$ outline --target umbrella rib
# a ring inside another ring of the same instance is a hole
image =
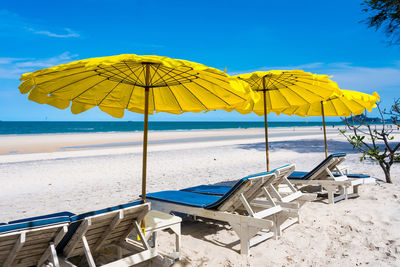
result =
[[[191,79],[184,76],[182,76],[193,69],[189,69],[185,71],[181,71],[180,73],[173,72],[176,71],[180,71],[176,69],[171,69],[171,71],[165,74],[162,78],[163,81],[167,84],[172,79],[173,79],[179,84],[184,83],[179,80],[181,79],[177,79],[169,73],[171,73],[171,72],[176,76],[181,76],[183,81],[186,79],[192,81]],[[167,75],[171,77],[167,79],[163,79],[163,77],[167,76]],[[197,76],[193,75],[191,76],[195,76],[197,79]]]
[[[205,70],[201,73],[205,76],[211,77],[220,81],[228,84],[229,82],[225,79],[220,78],[218,77],[214,77],[212,74],[218,75],[222,77],[226,78],[226,76],[221,74],[210,72],[212,71]]]
[[[302,96],[298,93],[292,89],[291,90],[291,91],[302,99],[304,99],[302,100],[306,102],[307,103],[311,103],[308,101]]]
[[[155,96],[154,91],[154,87],[152,87],[148,89],[151,90],[152,95],[153,97],[152,96],[153,100],[153,110],[156,110]]]
[[[94,70],[88,70],[84,71],[71,74],[66,75],[61,77],[57,77],[46,81],[41,82],[40,85],[42,85],[49,82],[59,79],[66,78],[64,77],[69,77],[75,75],[84,73],[88,72],[92,72]],[[97,73],[94,75],[98,75]]]
[[[246,99],[227,89],[215,83],[205,79],[199,77],[199,79],[203,80],[204,81],[212,84],[219,87],[224,90],[230,93],[243,100],[247,100]],[[215,94],[214,94],[208,90],[208,89],[203,86],[199,84],[193,80],[192,82],[203,88],[212,94],[216,96],[224,102],[227,103],[226,101],[225,101],[221,98]],[[177,75],[179,75],[178,73]]]
[[[91,75],[78,80],[77,80],[65,85],[50,92],[48,93],[51,94],[64,88],[76,83],[95,76],[101,76],[97,73],[93,74],[95,75]],[[106,78],[109,79],[113,77],[114,76],[111,76],[109,77]]]
[[[162,68],[160,68],[160,71],[163,71],[165,74],[163,76],[159,75],[159,77],[155,82],[154,80],[154,84],[157,84],[158,81],[164,77],[169,73],[174,70],[171,68],[164,68],[168,70],[169,69],[168,73],[167,71],[166,71]]]
[[[94,76],[98,76],[97,72],[96,74],[88,76],[78,80],[76,80],[70,83],[58,88],[54,90],[49,92],[49,94],[51,94],[62,89],[71,85],[77,83],[86,79],[94,77]]]
[[[104,97],[99,103],[98,106],[100,106],[105,99],[111,94],[114,89],[122,83],[123,83],[124,80],[122,80],[116,84]]]
[[[167,84],[167,87],[171,93],[180,109],[181,112],[183,112],[183,110],[175,94],[169,86]]]
[[[287,106],[290,106],[290,102],[289,102],[284,94],[278,90],[279,91],[281,96],[283,97],[287,104]],[[272,104],[272,100],[270,99],[272,99],[270,94],[270,90],[267,90],[271,106],[271,109],[273,109]],[[270,83],[270,79],[268,79],[268,84]],[[272,81],[271,84],[273,85]],[[282,73],[281,75],[283,75]],[[268,88],[268,85],[267,86]]]
[[[286,102],[286,106],[291,106],[290,102],[288,101],[285,95],[280,92],[280,94]],[[271,106],[272,108],[272,104],[271,102]]]
[[[258,83],[259,79],[260,81],[259,77],[258,79],[251,79],[249,80],[243,79],[239,77],[242,80],[248,83],[249,83],[250,87],[255,89],[252,90],[259,88]]]
[[[107,95],[110,95],[113,90],[123,82],[121,81],[117,83],[104,97],[99,103],[98,106],[100,106],[104,100],[109,96]]]
[[[302,89],[303,89],[315,95],[321,96],[315,92],[308,89],[302,86],[302,84],[305,84],[312,85],[312,83],[308,83],[303,81],[297,81],[297,79],[296,78],[296,83],[290,81],[291,85],[295,85]],[[287,88],[288,88],[288,86],[284,84],[277,78],[275,79],[275,83],[277,83]],[[317,86],[322,89],[323,87],[321,86]],[[317,80],[319,82],[323,82],[325,81],[321,81]],[[287,77],[285,80],[289,80]],[[306,78],[308,79],[308,75],[309,76],[308,74]],[[315,81],[315,79],[311,79],[314,81]],[[311,80],[310,78],[309,80]],[[307,100],[306,102],[308,102]]]
[[[288,106],[292,105],[290,103],[284,94],[283,95],[281,91],[280,93],[287,103]],[[272,108],[272,103],[271,106]],[[282,73],[281,75],[283,75]]]
[[[183,83],[179,83],[179,85],[180,85],[188,91],[206,110],[208,110],[207,106],[204,104],[202,103],[204,102],[200,101],[200,99],[195,96],[196,95],[192,93]],[[162,78],[166,76],[164,75],[165,76],[160,76],[161,79],[164,79]],[[170,78],[171,76],[174,80],[175,79],[174,77],[170,75]]]
[[[180,85],[187,90],[202,106],[207,110],[209,110],[208,108],[196,95],[183,84]]]
[[[96,83],[83,91],[76,96],[71,99],[71,101],[73,101],[80,96],[89,90],[101,83],[109,79],[107,78],[104,79]]]
[[[117,68],[113,65],[111,65],[111,66],[122,74],[126,76],[125,79],[128,78],[130,78],[130,76],[128,75],[120,69]]]
[[[112,71],[104,68],[100,66],[98,66],[98,68],[107,72],[108,73],[114,74],[113,75],[109,77],[114,77],[116,76],[124,80],[125,80],[124,77],[120,76],[120,75],[119,73],[115,73]],[[99,74],[101,77],[101,74],[105,74],[106,73],[101,73]]]
[[[297,84],[293,84],[291,85],[295,85],[302,89],[303,89],[310,92],[311,93],[315,95],[316,95],[320,96],[314,92],[307,89]],[[302,99],[307,103],[309,103],[309,101],[308,101],[298,93],[292,89],[290,90]],[[290,88],[278,81],[275,82],[282,84],[282,86],[283,86],[287,89],[288,89]]]
[[[135,73],[125,61],[123,61],[126,66],[128,67],[131,72],[136,78],[136,80],[132,83],[137,84],[137,81],[140,81],[140,77],[135,74]],[[136,68],[139,69],[143,67],[144,66],[140,65]],[[139,76],[141,74],[140,72]]]
[[[309,112],[310,112],[312,104],[311,106],[311,104],[307,104],[308,106],[308,107],[306,115],[308,116]],[[297,107],[296,110],[297,111],[299,107]],[[322,113],[322,110],[321,111]]]
[[[350,112],[351,115],[353,112],[351,108],[349,108],[345,102],[339,99],[339,102],[340,100],[343,105],[344,105],[348,112]],[[333,107],[334,105],[335,111],[336,109],[336,108],[333,100],[331,100]],[[355,103],[355,101],[351,101],[354,103]],[[337,112],[336,114],[338,114]]]
[[[40,77],[46,75],[52,74],[55,73],[60,72],[60,70],[56,70],[54,71],[53,71],[45,73],[35,75],[35,77]],[[86,66],[80,66],[76,67],[72,67],[65,70],[71,70],[76,69],[83,68]]]
[[[127,106],[126,104],[126,109],[128,109],[132,95],[134,90],[136,86],[134,84],[133,87],[131,91],[130,95],[128,99]],[[141,72],[140,72],[138,77],[141,75],[145,68],[144,67],[143,65],[142,68]]]
[[[243,100],[247,100],[247,99],[242,97],[235,93],[217,84],[208,80],[207,80],[200,78],[200,79],[212,84],[219,87],[228,92]]]
[[[156,110],[155,96],[154,91],[154,87],[152,87],[151,90],[153,98],[153,110]],[[154,68],[153,65],[149,65],[151,66],[149,67],[154,69],[154,73],[153,75],[150,79],[150,84],[152,84],[151,82],[156,73],[159,68],[160,65],[157,65],[157,68]]]
[[[303,84],[309,85],[313,86],[312,83],[308,83],[300,81],[299,81],[295,84],[293,84],[315,95],[321,96],[314,91],[312,91],[303,86]],[[323,90],[324,90],[326,89],[322,86],[316,86],[319,88]],[[333,88],[332,91],[334,91]]]
[[[268,78],[268,84],[267,88],[270,87],[269,91],[276,90],[280,90],[278,87],[278,85],[280,85],[286,88],[288,88],[288,85],[284,82],[288,83],[288,79],[289,81],[291,86],[295,84],[289,80],[289,79],[281,76],[285,75],[282,73],[276,77],[274,77]],[[273,87],[277,88],[275,89],[271,88]]]
[[[231,105],[228,103],[220,97],[217,95],[213,93],[205,87],[201,85],[194,81],[191,81],[195,84],[199,86],[208,92],[212,95],[213,95],[229,106]],[[230,92],[230,91],[225,89],[226,91]],[[246,99],[239,97],[244,100]],[[220,86],[220,87],[224,89],[223,87]]]
[[[134,85],[132,85],[133,87],[131,91],[130,95],[128,99],[127,105],[126,105],[125,109],[128,109],[132,95],[134,90],[136,86]]]
[[[270,87],[275,86],[276,86],[275,83],[279,83],[282,79],[282,82],[287,80],[287,77],[285,80],[284,73],[282,73],[277,76],[279,77],[273,78],[268,78],[268,82],[271,84],[269,86],[269,83],[267,87],[272,86]]]
[[[152,81],[155,76],[157,72],[160,67],[161,64],[159,64],[158,63],[157,68],[153,68],[155,67],[152,65],[149,66],[154,69],[154,73],[150,79],[150,83],[153,84]]]
[[[229,104],[220,97],[215,94],[214,94],[208,90],[208,89],[194,81],[191,82],[197,85],[207,91],[212,95],[213,95],[229,106]],[[171,77],[175,80],[181,85],[187,89],[187,87],[183,85],[185,84],[179,82],[175,77],[170,75],[170,77]],[[216,86],[218,86],[224,89],[224,88],[218,85]],[[202,105],[208,109],[204,104]],[[227,91],[229,92],[228,89]],[[177,75],[179,75],[178,73]]]
[[[268,97],[266,97],[266,101],[268,99],[269,101],[269,105],[270,103],[271,109],[269,110],[273,110],[272,101],[270,90],[268,90],[266,89],[270,86],[271,80],[269,77],[266,84],[264,89],[264,84],[262,89],[266,91],[268,93]],[[267,107],[267,103],[265,103],[267,114],[269,113]],[[259,79],[260,80],[266,79],[265,78],[265,76],[264,76]]]
[[[332,101],[333,107],[334,109],[336,114],[338,114],[338,112],[336,108],[336,107]]]
[[[181,106],[174,93],[168,84],[166,84],[166,86],[170,91],[175,100],[181,111],[183,111],[182,107]]]

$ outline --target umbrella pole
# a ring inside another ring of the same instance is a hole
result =
[[[327,159],[328,155],[327,142],[326,132],[325,117],[324,112],[324,108],[323,101],[321,101],[321,109],[322,113],[323,127],[324,136],[325,150],[325,156]]]
[[[147,85],[149,85],[150,77],[150,65],[146,63],[146,73],[145,80],[146,84],[145,89],[145,100],[144,121],[144,125],[143,146],[143,158],[142,163],[143,161],[142,170],[142,199],[145,203],[146,199],[146,181],[147,171],[146,173],[147,167],[147,154],[148,132],[148,125],[149,93],[150,87]]]
[[[270,171],[269,160],[269,152],[268,135],[268,125],[267,116],[266,99],[266,92],[267,91],[263,90],[264,109],[264,113],[265,131],[265,136],[266,154],[266,161],[267,169],[268,173]]]

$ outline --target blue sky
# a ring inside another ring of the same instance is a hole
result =
[[[271,69],[301,69],[315,73],[332,75],[341,88],[371,93],[376,90],[381,96],[384,106],[390,105],[395,97],[400,97],[400,46],[387,46],[385,35],[359,22],[367,17],[362,11],[361,1],[352,0],[320,1],[316,0],[265,1],[128,1],[97,0],[63,1],[10,1],[3,1],[0,10],[0,120],[116,120],[96,108],[79,115],[72,115],[69,110],[62,110],[28,101],[26,95],[21,95],[18,90],[19,78],[22,73],[84,58],[130,53],[137,54],[153,54],[194,61],[220,69],[232,74]],[[149,119],[153,120],[263,120],[255,115],[240,115],[234,112],[217,111],[204,114],[187,113],[179,116],[159,113]],[[303,120],[297,117],[269,115],[271,120]],[[142,120],[142,115],[127,112],[123,120]],[[310,122],[321,118],[308,118]]]

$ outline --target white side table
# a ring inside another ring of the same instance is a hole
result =
[[[145,222],[146,226],[145,231],[145,236],[147,240],[152,237],[155,247],[157,247],[157,232],[167,229],[171,229],[175,235],[176,239],[175,246],[176,244],[175,252],[170,255],[173,259],[178,260],[180,259],[181,237],[181,224],[182,218],[169,214],[154,210],[150,210],[145,217]]]

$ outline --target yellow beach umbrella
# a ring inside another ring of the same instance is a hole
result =
[[[78,114],[96,106],[113,117],[123,118],[125,108],[130,111],[144,114],[143,160],[142,179],[142,199],[146,201],[146,175],[147,155],[148,115],[157,112],[166,112],[176,114],[180,114],[184,112],[198,112],[219,109],[227,110],[238,104],[248,100],[251,91],[246,83],[233,78],[221,71],[204,65],[188,61],[156,56],[142,56],[130,54],[116,56],[93,58],[68,63],[22,75],[21,79],[22,83],[19,88],[22,94],[29,93],[28,99],[42,104],[47,104],[62,109],[68,108],[71,104],[71,113]]]
[[[253,112],[260,116],[264,114],[265,128],[266,158],[267,171],[270,171],[269,160],[268,133],[268,127],[267,114],[271,112],[275,112],[279,114],[281,110],[294,105],[297,106],[323,101],[333,95],[339,93],[339,89],[337,85],[329,79],[327,75],[318,75],[298,70],[285,71],[283,70],[274,70],[270,71],[261,71],[233,76],[239,79],[248,82],[252,90],[262,95],[259,102],[250,101],[242,105],[235,108],[235,110],[243,114],[247,114]]]
[[[376,102],[380,99],[379,94],[375,92],[371,95],[355,91],[345,90],[341,89],[340,92],[342,94],[332,96],[326,100],[310,104],[299,106],[292,106],[285,109],[280,112],[287,115],[295,115],[304,117],[307,116],[322,116],[325,147],[325,156],[328,156],[327,142],[326,133],[325,116],[339,116],[346,117],[352,115],[359,115],[363,113],[366,109],[370,112],[372,108],[376,107]]]

